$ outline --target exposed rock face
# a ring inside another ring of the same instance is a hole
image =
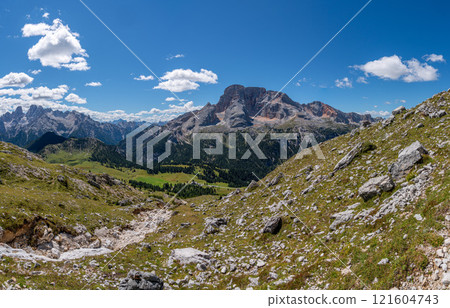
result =
[[[345,113],[321,102],[315,101],[308,104],[300,104],[290,99],[286,94],[268,90],[258,87],[245,87],[241,85],[231,85],[225,89],[223,94],[216,105],[208,104],[200,110],[195,112],[195,116],[189,112],[167,123],[166,128],[172,131],[176,139],[180,139],[183,136],[206,127],[220,126],[222,130],[225,129],[237,129],[261,125],[272,125],[282,124],[289,120],[300,120],[299,125],[304,126],[305,123],[315,123],[319,126],[324,125],[324,120],[330,120],[335,123],[350,124],[357,125],[365,121],[374,122],[374,120],[369,114],[362,115],[355,113]]]
[[[251,191],[257,188],[258,186],[259,188],[259,184],[256,181],[252,180],[246,189],[246,191]]]
[[[188,264],[209,264],[210,260],[210,255],[206,253],[196,249],[192,248],[183,248],[181,249],[176,249],[172,251],[168,261],[168,265],[170,266],[176,261],[183,265]]]
[[[446,286],[450,285],[450,272],[447,272],[446,274],[445,272],[442,280],[442,283]]]
[[[227,219],[223,218],[207,218],[205,224],[204,234],[212,234],[220,232],[220,227],[223,226],[227,225]]]
[[[383,202],[378,211],[373,217],[373,221],[377,220],[381,218],[390,213],[396,212],[399,208],[403,208],[420,197],[425,189],[430,176],[433,170],[433,165],[428,165],[418,171],[418,175],[413,179],[414,183],[401,188]]]
[[[284,174],[280,172],[277,176],[270,181],[268,185],[270,188],[270,186],[274,186],[278,184],[282,178],[283,178]]]
[[[343,212],[337,213],[330,217],[335,219],[331,225],[330,224],[330,229],[332,230],[336,230],[338,226],[352,219],[353,215],[353,210],[348,210]]]
[[[384,191],[385,192],[392,190],[395,186],[394,182],[392,180],[389,176],[379,176],[381,177],[376,177],[371,179],[364,184],[364,185],[359,188],[358,192],[361,197],[366,201],[379,194]]]
[[[403,106],[400,106],[398,107],[392,111],[392,115],[396,115],[401,113],[405,110],[407,109]]]
[[[127,133],[138,127],[139,123],[122,121],[115,123],[105,123],[96,121],[87,115],[75,111],[63,112],[44,108],[40,106],[32,105],[25,114],[22,107],[18,107],[15,111],[6,113],[0,116],[0,140],[10,142],[20,146],[24,146],[44,135],[46,132],[52,132],[61,136],[66,137],[72,136],[81,138],[90,137],[96,138],[108,144],[115,144],[124,139]]]
[[[163,290],[164,284],[162,280],[157,276],[150,273],[142,272],[131,270],[128,274],[126,278],[121,281],[119,286],[119,290]]]
[[[266,223],[262,231],[263,233],[267,233],[276,234],[281,230],[282,226],[282,218],[278,216],[274,216],[276,217],[271,217]]]
[[[402,150],[399,154],[396,162],[389,166],[389,171],[396,180],[402,177],[416,164],[422,160],[422,155],[427,153],[427,151],[420,142],[417,141],[412,144],[406,148]]]
[[[362,149],[362,143],[358,143],[355,147],[351,149],[349,153],[342,158],[336,165],[333,170],[333,172],[335,172],[339,170],[344,168],[349,165],[358,154],[361,153]]]

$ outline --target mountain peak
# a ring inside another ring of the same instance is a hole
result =
[[[292,119],[297,119],[301,114],[304,122],[305,116],[311,121],[319,121],[323,119],[330,119],[337,123],[350,124],[358,124],[365,120],[374,121],[369,115],[361,115],[354,113],[345,113],[334,108],[320,101],[314,101],[308,104],[300,104],[294,101],[285,93],[269,90],[262,87],[247,87],[238,84],[234,84],[225,88],[224,92],[215,105],[208,104],[196,113],[196,117],[191,114],[185,114],[172,121],[168,122],[168,126],[176,130],[176,127],[182,126],[181,131],[185,133],[196,128],[220,125],[229,129],[236,129],[255,126],[266,125],[272,126],[276,125],[280,125]]]
[[[116,124],[95,121],[88,115],[75,111],[64,111],[54,110],[40,106],[33,105],[28,108],[26,115],[21,106],[17,107],[13,112],[4,114],[0,116],[0,140],[10,142],[20,146],[24,146],[39,138],[49,131],[66,138],[72,136],[81,138],[90,137],[95,137],[108,144],[116,144],[125,138],[126,135],[138,126],[138,123],[132,122],[124,122]]]

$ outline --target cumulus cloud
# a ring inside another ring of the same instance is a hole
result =
[[[71,93],[65,97],[65,99],[68,103],[69,102],[77,104],[86,104],[87,102],[88,101],[84,98],[81,98],[77,95],[73,93]]]
[[[0,88],[11,87],[16,87],[23,88],[34,80],[35,79],[29,76],[25,73],[17,73],[11,72],[0,79]]]
[[[366,64],[353,66],[356,69],[358,69],[364,72],[366,76],[375,76],[387,80],[402,80],[409,83],[412,82],[433,81],[438,79],[437,69],[431,66],[426,63],[422,63],[413,57],[411,60],[403,61],[397,54],[389,57],[383,57],[377,60],[367,62]]]
[[[88,82],[90,83],[86,83],[85,86],[90,87],[101,87],[102,85],[102,83],[100,82]]]
[[[23,37],[42,36],[37,43],[28,50],[28,58],[31,60],[39,60],[43,66],[50,66],[56,68],[64,67],[74,71],[82,71],[89,70],[90,68],[85,58],[88,57],[86,51],[82,48],[79,39],[78,41],[79,34],[71,31],[67,25],[64,25],[60,19],[55,19],[51,25],[45,23],[33,24],[26,24],[22,29],[22,33]]]
[[[199,83],[216,84],[218,77],[216,74],[211,71],[205,69],[201,69],[200,72],[195,72],[190,69],[177,69],[164,73],[166,74],[160,78],[165,81],[159,83],[154,89],[161,89],[170,91],[175,92],[181,92],[189,90],[196,90],[200,86]]]
[[[368,83],[367,79],[363,76],[359,76],[356,81],[359,83],[368,84]]]
[[[146,76],[144,75],[140,75],[139,77],[135,77],[134,80],[143,81],[155,80],[153,79],[155,78],[151,75]]]
[[[406,62],[408,67],[409,73],[403,77],[403,81],[408,82],[433,81],[438,79],[437,69],[425,63],[420,63],[417,59],[412,59]]]
[[[157,122],[163,122],[168,121],[178,116],[182,113],[198,110],[202,108],[202,106],[195,106],[191,101],[182,106],[170,105],[169,108],[165,109],[152,108],[151,110],[146,110],[135,113],[127,113],[122,110],[115,110],[104,112],[95,111],[78,105],[67,105],[57,101],[50,99],[39,98],[33,99],[29,96],[25,96],[26,99],[5,95],[1,92],[5,89],[0,89],[0,115],[14,110],[20,106],[24,109],[25,113],[31,105],[36,105],[61,111],[77,111],[89,115],[95,120],[108,122],[118,120]],[[62,86],[55,89],[61,88],[63,91],[67,92],[68,88],[67,86]],[[18,90],[10,89],[5,90],[19,91],[25,91],[30,89],[20,89]]]
[[[390,112],[386,111],[377,111],[373,110],[371,111],[367,111],[363,113],[365,114],[369,114],[374,117],[386,117],[390,115]]]
[[[335,80],[335,83],[336,87],[341,88],[350,88],[352,87],[352,83],[349,79],[348,77],[343,77],[345,78]]]
[[[81,57],[75,57],[71,63],[65,64],[61,64],[61,66],[67,68],[72,71],[85,71],[90,69],[90,68],[85,58]]]
[[[44,18],[48,19],[50,14],[47,12],[46,12],[41,16]]]
[[[167,97],[165,100],[167,102],[174,101],[177,99],[174,97]]]
[[[166,90],[174,92],[182,92],[190,90],[196,90],[200,85],[197,83],[187,80],[167,80],[169,81],[160,82],[156,87],[155,85],[154,89],[159,89]]]
[[[32,70],[31,73],[31,74],[36,75],[37,75],[42,72],[41,71],[40,69],[36,70]]]
[[[178,58],[183,58],[185,57],[184,54],[175,54],[177,55],[167,57],[166,60],[170,60]]]
[[[427,54],[422,57],[425,61],[434,62],[445,62],[443,55],[431,54]]]
[[[17,89],[10,89],[12,88],[4,89],[0,89],[0,96],[16,97],[20,97],[20,100],[24,101],[47,100],[54,100],[56,101],[62,99],[69,89],[67,85],[60,85],[59,87],[51,89],[47,87],[43,87],[43,86],[35,88]]]

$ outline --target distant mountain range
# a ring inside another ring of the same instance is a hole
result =
[[[267,155],[268,159],[261,161],[254,154],[245,160],[229,160],[227,147],[223,155],[206,155],[202,150],[201,159],[194,159],[192,155],[192,132],[220,132],[224,133],[240,131],[252,134],[263,132],[282,132],[299,133],[297,140],[290,141],[288,147],[288,157],[297,153],[303,135],[311,132],[319,143],[346,133],[364,123],[369,123],[377,121],[368,114],[346,113],[321,102],[315,101],[308,104],[300,104],[292,100],[285,94],[258,87],[245,87],[241,85],[233,85],[226,88],[216,105],[209,103],[199,110],[186,113],[163,125],[162,128],[171,132],[169,137],[173,143],[172,154],[161,164],[180,165],[200,165],[211,169],[209,173],[211,181],[232,183],[237,186],[244,186],[253,176],[252,171],[257,169],[261,177],[284,161],[280,158],[280,146],[276,141],[267,136],[262,139],[259,146]],[[20,106],[13,112],[0,116],[0,140],[12,143],[46,155],[60,151],[72,152],[78,149],[92,154],[91,159],[116,166],[129,165],[124,159],[126,135],[143,123],[129,122],[121,120],[109,123],[95,121],[87,115],[74,111],[61,112],[32,105],[25,114]],[[236,147],[239,158],[248,150],[248,145],[242,136],[238,134]],[[165,151],[164,143],[160,142],[154,149],[155,158]],[[111,148],[107,145],[118,145]]]
[[[125,138],[126,135],[140,125],[137,122],[117,121],[114,123],[108,123],[96,121],[89,116],[79,112],[73,111],[62,112],[33,105],[24,114],[22,107],[18,107],[15,111],[6,113],[0,116],[0,141],[10,142],[23,147],[28,145],[48,132],[52,132],[63,137],[70,137],[85,138],[87,137],[96,138],[108,144],[116,144]]]

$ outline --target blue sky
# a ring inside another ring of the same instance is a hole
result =
[[[65,110],[75,109],[86,112],[100,120],[130,119],[167,120],[182,112],[197,108],[209,102],[216,103],[226,87],[232,84],[258,86],[277,91],[367,2],[358,0],[336,1],[309,0],[297,1],[125,1],[83,0],[142,60],[162,81],[149,77],[145,80],[138,80],[140,75],[152,75],[78,0],[62,1],[1,0],[0,9],[0,114],[21,105],[26,106],[34,104]],[[401,1],[373,0],[327,47],[323,52],[283,90],[294,100],[303,103],[319,100],[345,111],[365,112],[373,110],[375,115],[385,114],[401,104],[411,107],[438,92],[449,89],[449,66],[446,61],[450,44],[448,37],[450,4],[445,1]],[[168,88],[184,101],[170,100],[173,95]],[[85,86],[90,83],[101,86]]]

